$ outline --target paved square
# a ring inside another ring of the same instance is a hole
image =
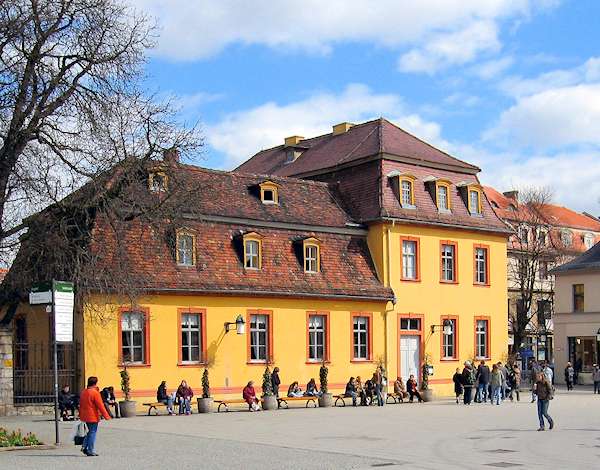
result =
[[[600,461],[600,395],[594,395],[588,389],[568,393],[560,391],[550,405],[550,413],[558,424],[554,431],[539,432],[535,405],[530,403],[530,395],[524,392],[521,403],[506,402],[499,406],[484,404],[467,407],[447,401],[424,404],[406,404],[367,408],[295,409],[257,413],[240,412],[174,417],[141,417],[101,423],[97,446],[100,456],[93,460],[94,467],[108,469],[190,468],[279,469],[398,468],[419,469],[543,468],[548,469],[581,468],[597,468]],[[91,462],[70,443],[49,451],[36,450],[0,453],[0,469],[77,469]],[[47,442],[52,442],[53,423],[45,417],[3,419],[1,425],[35,431]],[[63,438],[67,441],[72,425],[62,423]]]

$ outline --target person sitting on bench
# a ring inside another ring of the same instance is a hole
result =
[[[308,396],[319,397],[320,395],[317,385],[314,378],[311,378],[306,387],[305,396]]]
[[[356,383],[354,377],[351,377],[346,385],[344,397],[351,397],[353,406],[356,406],[357,392],[356,387]]]
[[[256,397],[256,393],[254,387],[254,382],[250,380],[243,390],[243,398],[249,406],[252,412],[256,411],[260,411],[259,399]]]
[[[167,408],[169,415],[175,415],[173,408],[174,401],[172,396],[168,394],[167,388],[166,381],[162,381],[157,390],[157,402],[165,404]]]
[[[304,395],[297,381],[295,381],[289,386],[287,396],[290,397],[301,397]]]
[[[193,396],[193,392],[185,380],[183,380],[177,390],[176,395],[179,405],[179,414],[183,414],[185,411],[185,415],[191,415],[191,400]]]
[[[105,407],[107,411],[111,418],[120,418],[120,413],[119,406],[116,400],[114,393],[114,386],[104,387],[100,394]],[[114,408],[114,415],[111,409],[111,407]]]
[[[356,386],[356,392],[358,397],[360,397],[360,406],[366,406],[366,394],[360,376],[357,376],[355,380]]]
[[[365,382],[365,402],[367,406],[372,404],[374,400],[375,386],[375,384],[372,379],[370,379]]]
[[[416,379],[415,380],[414,375],[411,374],[407,383],[408,394],[409,394],[411,404],[414,400],[415,395],[418,399],[419,403],[423,402],[422,396],[421,395],[418,390]]]
[[[58,403],[62,420],[65,421],[70,421],[74,419],[75,415],[75,410],[79,407],[77,395],[70,392],[70,386],[66,385],[59,391],[58,398]],[[69,411],[72,413],[69,415]]]
[[[402,401],[409,396],[408,392],[406,391],[406,387],[401,377],[397,377],[397,379],[394,383],[394,392],[398,397],[401,401]]]

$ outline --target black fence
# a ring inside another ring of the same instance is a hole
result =
[[[54,399],[54,359],[52,343],[34,343],[30,342],[26,343],[21,342],[13,344],[13,357],[14,369],[13,373],[14,387],[14,404],[43,404],[52,403]],[[59,389],[68,384],[73,392],[78,392],[80,385],[80,373],[79,362],[80,346],[78,342],[58,344],[58,379]]]

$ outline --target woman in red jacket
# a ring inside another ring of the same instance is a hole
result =
[[[95,443],[98,426],[101,416],[110,421],[110,416],[107,412],[103,402],[97,384],[98,378],[93,376],[88,378],[87,387],[81,394],[80,398],[79,413],[80,420],[86,423],[88,431],[84,439],[81,451],[88,456],[95,456],[99,455],[95,451]]]
[[[259,401],[256,395],[254,387],[254,381],[249,381],[247,385],[243,390],[243,398],[249,405],[251,411],[260,411],[260,406],[258,405]]]

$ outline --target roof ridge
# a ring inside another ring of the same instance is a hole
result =
[[[336,165],[342,164],[345,160],[349,158],[353,153],[361,147],[364,143],[378,128],[379,127],[375,127],[356,145],[344,156],[336,162]]]

